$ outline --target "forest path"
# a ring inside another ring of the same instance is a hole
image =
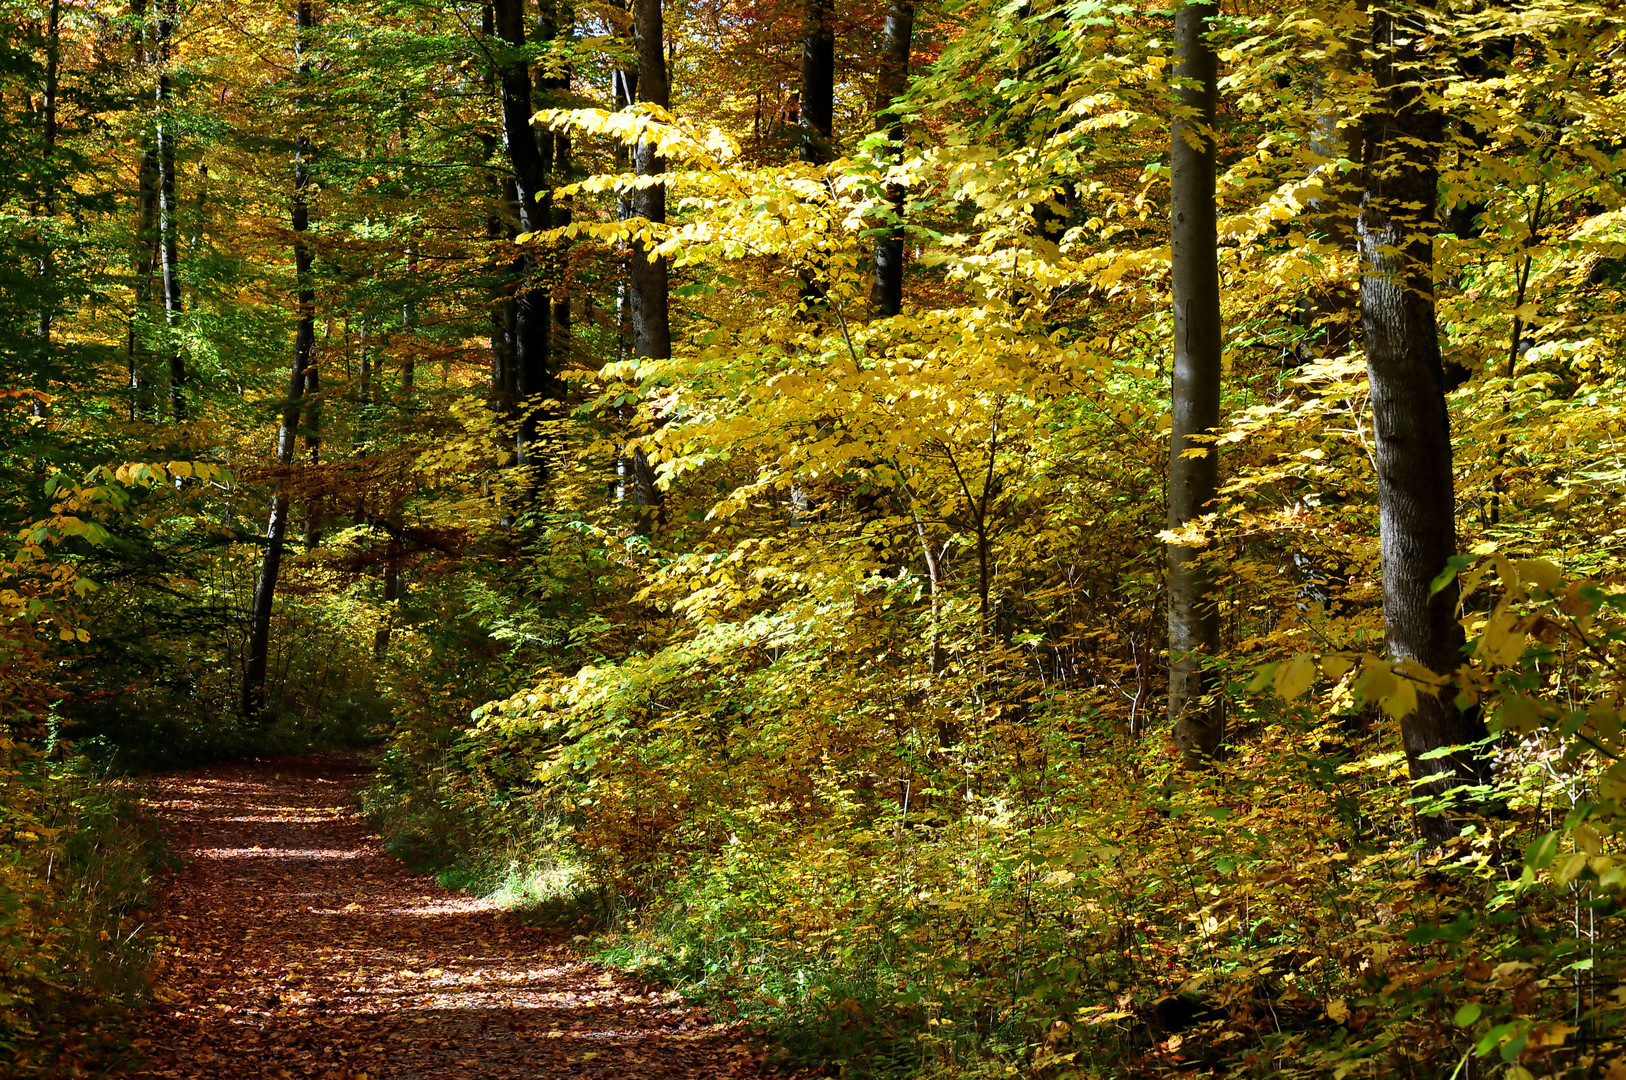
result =
[[[757,1076],[760,1071],[735,1030],[707,1025],[702,1014],[660,994],[647,994],[482,900],[444,890],[387,854],[350,807],[350,794],[367,774],[357,758],[325,756],[222,765],[154,778],[153,807],[183,864],[158,894],[159,1001],[141,1025],[137,1044],[147,1063],[128,1076],[216,1080],[319,1078],[323,1080],[490,1080],[538,1077],[628,1078]]]

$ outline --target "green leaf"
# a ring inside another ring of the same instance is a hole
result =
[[[1453,1016],[1453,1024],[1460,1028],[1467,1028],[1474,1024],[1480,1017],[1483,1011],[1482,1006],[1477,1002],[1469,1002],[1460,1007]]]

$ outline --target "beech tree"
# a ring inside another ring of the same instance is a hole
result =
[[[658,242],[651,229],[632,240],[629,258],[629,283],[632,353],[636,358],[665,359],[671,356],[668,265],[665,258],[653,253]],[[636,87],[637,101],[666,109],[670,108],[670,88],[666,58],[662,0],[632,0],[634,47],[637,60]],[[646,531],[664,515],[663,502],[646,448],[637,446],[630,452],[634,503],[641,508]],[[637,186],[628,202],[630,213],[656,227],[666,223],[666,188],[663,182]],[[638,178],[661,177],[666,167],[652,138],[642,138],[633,147],[633,165]],[[617,77],[625,88],[625,75]]]
[[[551,355],[552,308],[544,259],[528,252],[521,255],[518,269],[520,283],[513,301],[513,365],[517,415],[516,464],[524,470],[521,499],[527,499],[546,481],[548,457],[538,435],[543,420],[554,413],[546,402],[559,396]],[[523,0],[493,0],[495,33],[510,49],[500,68],[502,139],[513,177],[520,229],[527,234],[544,233],[552,227],[550,175],[551,138],[539,139],[530,119],[535,110],[530,69],[522,51],[526,43],[526,15]]]
[[[1439,796],[1457,786],[1486,779],[1484,759],[1467,748],[1488,734],[1479,710],[1460,708],[1427,684],[1435,677],[1455,672],[1463,658],[1464,632],[1455,615],[1459,591],[1454,576],[1437,590],[1432,586],[1458,552],[1452,442],[1435,302],[1434,237],[1437,230],[1439,156],[1444,118],[1430,99],[1429,87],[1438,77],[1434,61],[1423,48],[1424,12],[1400,3],[1372,10],[1373,76],[1379,97],[1366,122],[1365,183],[1357,225],[1361,270],[1361,324],[1371,395],[1380,522],[1385,639],[1390,655],[1425,683],[1415,710],[1400,721],[1411,778],[1422,794]],[[1438,841],[1455,834],[1449,816],[1427,813],[1419,819],[1423,834]]]
[[[903,120],[897,113],[891,112],[907,89],[914,17],[914,3],[910,0],[896,0],[888,5],[884,25],[882,59],[877,81],[876,108],[888,149],[884,160],[895,162],[903,153]],[[872,313],[883,318],[901,313],[903,292],[905,187],[894,183],[886,186],[887,216],[881,234],[876,237],[874,256],[874,279],[869,300]]]
[[[1217,492],[1218,450],[1212,437],[1219,423],[1222,337],[1215,195],[1218,60],[1209,36],[1213,8],[1206,0],[1188,0],[1175,13],[1175,68],[1176,106],[1170,158],[1172,322],[1174,335],[1167,528],[1176,533],[1206,511]],[[1208,570],[1199,562],[1200,546],[1172,540],[1168,545],[1169,714],[1177,743],[1194,764],[1217,752],[1222,736],[1222,713],[1203,674],[1203,658],[1217,650],[1219,619]]]

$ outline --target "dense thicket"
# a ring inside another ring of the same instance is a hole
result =
[[[1190,3],[687,0],[179,4],[0,0],[0,420],[2,704],[0,911],[48,911],[40,852],[74,834],[34,828],[57,761],[74,752],[122,765],[344,738],[384,742],[370,807],[400,851],[601,930],[611,954],[767,1025],[790,1052],[855,1073],[1134,1075],[1200,1069],[1255,1074],[1612,1075],[1624,1069],[1619,855],[1623,636],[1623,80],[1618,3]],[[0,981],[0,1043],[36,1037],[27,1001]]]

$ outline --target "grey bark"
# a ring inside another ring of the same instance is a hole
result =
[[[1188,0],[1175,14],[1177,113],[1172,128],[1171,163],[1172,292],[1174,348],[1171,408],[1173,423],[1169,469],[1167,526],[1174,531],[1205,512],[1217,489],[1217,448],[1201,437],[1218,426],[1220,401],[1222,332],[1217,257],[1215,124],[1217,105],[1217,59],[1208,35],[1213,6],[1201,0]],[[1198,561],[1199,550],[1172,543],[1168,545],[1169,713],[1176,741],[1190,764],[1200,764],[1218,751],[1222,736],[1222,714],[1205,681],[1202,660],[1217,649],[1220,627],[1208,573]],[[1188,451],[1204,450],[1200,456],[1186,457]]]
[[[170,0],[160,8],[155,33],[157,73],[155,100],[155,131],[158,172],[158,232],[161,287],[165,320],[165,349],[168,359],[170,409],[172,418],[178,422],[186,417],[185,391],[187,372],[179,338],[182,306],[178,259],[178,213],[175,169],[176,134],[173,117],[173,94],[168,70],[176,13],[175,0]]]
[[[551,364],[551,302],[543,279],[544,263],[529,250],[522,256],[523,278],[514,300],[512,355],[519,412],[516,441],[516,464],[526,470],[518,500],[527,502],[546,480],[547,460],[539,435],[544,417],[554,411],[545,403],[559,395]],[[506,60],[500,72],[503,143],[517,188],[519,228],[526,233],[542,233],[551,227],[551,192],[549,186],[551,138],[540,143],[530,121],[533,110],[531,73],[522,56]],[[513,50],[526,45],[524,0],[494,0],[493,9],[496,35]]]
[[[886,187],[887,215],[884,233],[876,238],[874,257],[874,279],[869,302],[872,315],[880,317],[895,316],[901,312],[905,244],[904,217],[906,193],[902,185],[892,184]],[[914,16],[914,0],[892,0],[888,7],[883,34],[884,40],[876,107],[878,113],[883,113],[907,91]],[[903,154],[903,123],[896,114],[887,114],[882,124],[889,148],[886,161],[894,164]]]
[[[50,0],[45,29],[46,59],[41,107],[42,116],[41,157],[44,173],[41,195],[41,215],[52,219],[56,213],[56,188],[53,170],[58,134],[59,66],[60,58],[60,0]],[[45,389],[44,380],[49,367],[55,302],[53,291],[55,267],[51,244],[54,237],[47,231],[37,265],[40,305],[37,318],[37,333],[40,340],[39,389]]]
[[[1444,118],[1428,104],[1424,90],[1432,74],[1415,44],[1423,35],[1419,22],[1402,7],[1399,14],[1379,9],[1372,14],[1373,74],[1379,100],[1367,119],[1364,167],[1366,182],[1357,227],[1361,269],[1362,324],[1374,422],[1387,647],[1393,661],[1414,661],[1438,675],[1454,671],[1460,663],[1465,633],[1454,617],[1458,593],[1455,582],[1431,596],[1431,583],[1457,552],[1451,436],[1434,302],[1433,240],[1436,230],[1438,160]],[[1449,700],[1420,691],[1417,710],[1400,722],[1410,773],[1420,792],[1432,795],[1488,778],[1484,760],[1464,751],[1425,761],[1430,751],[1477,742],[1487,734],[1478,710],[1460,711]],[[1419,829],[1430,839],[1444,839],[1456,831],[1448,817],[1419,816]]]
[[[128,324],[127,347],[128,382],[130,395],[128,415],[131,422],[150,418],[151,410],[147,347],[152,325],[152,295],[153,275],[157,260],[157,202],[158,164],[150,130],[143,130],[140,136],[141,155],[138,163],[136,202],[136,230],[131,259],[134,276],[132,306]],[[147,0],[131,0],[130,15],[137,28],[134,37],[133,62],[142,71],[152,62],[145,25]]]
[[[633,355],[640,358],[665,359],[671,356],[668,267],[665,259],[652,254],[655,243],[652,238],[633,241],[629,258],[630,319]],[[664,40],[662,0],[634,0],[632,7],[635,51],[638,63],[635,93],[638,101],[669,109],[670,95]],[[651,463],[641,449],[631,453],[634,504],[641,508],[646,532],[664,519],[664,502]],[[658,226],[666,221],[666,193],[664,184],[657,183],[635,189],[630,198],[632,215]],[[659,177],[664,173],[665,162],[659,157],[653,140],[640,140],[633,149],[633,163],[638,177]]]
[[[801,130],[800,158],[803,162],[826,164],[833,158],[834,38],[832,0],[804,0],[804,30],[800,78],[799,119]]]
[[[297,321],[288,393],[281,412],[276,448],[277,464],[284,473],[293,465],[302,409],[315,343],[315,295],[312,251],[308,243],[311,140],[301,133],[296,139],[291,220],[296,277]],[[279,478],[274,487],[260,569],[253,594],[242,700],[243,716],[252,721],[262,720],[265,709],[270,626],[288,524],[289,498],[284,479]],[[312,67],[309,55],[311,33],[315,25],[311,0],[299,0],[296,9],[296,49],[298,80],[302,88],[308,81]]]
[[[405,341],[401,368],[399,392],[403,404],[410,403],[415,391],[416,357],[413,339],[418,323],[417,300],[419,285],[418,277],[419,251],[416,235],[408,238],[405,255],[406,271],[406,293],[402,305],[402,331]]]

